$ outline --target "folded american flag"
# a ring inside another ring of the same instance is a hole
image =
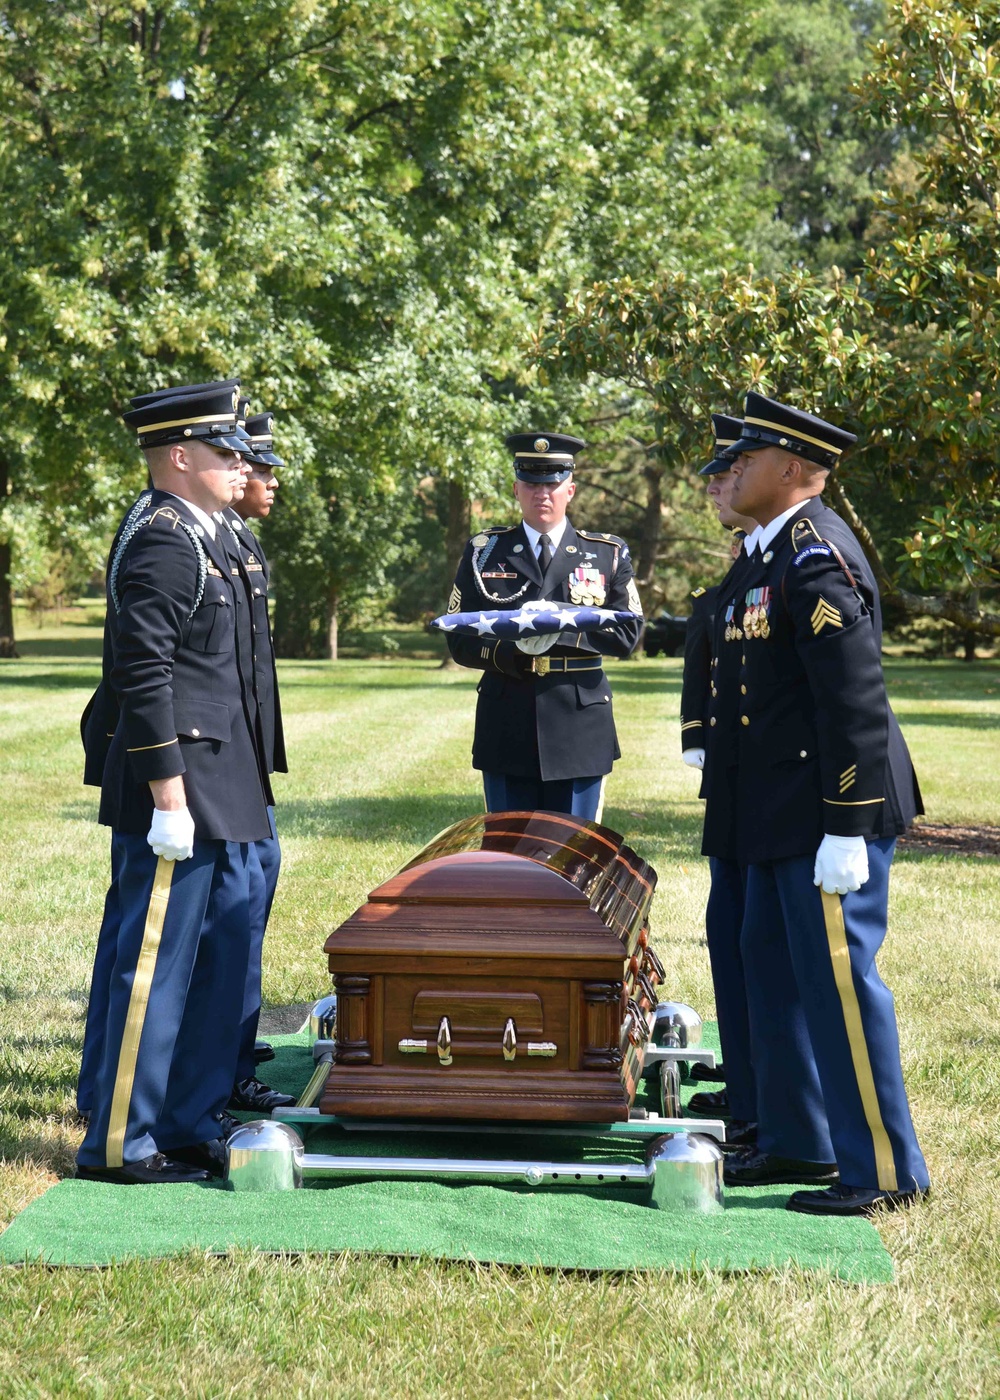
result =
[[[617,623],[641,620],[641,614],[623,609],[617,610],[579,606],[557,602],[535,601],[516,609],[452,613],[436,617],[429,625],[431,629],[444,632],[515,640],[528,635],[538,636],[564,631],[590,632],[605,629]]]

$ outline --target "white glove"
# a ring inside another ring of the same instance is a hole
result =
[[[869,868],[866,839],[862,836],[841,836],[825,834],[817,853],[814,870],[814,883],[827,893],[840,895],[858,890],[869,879]]]
[[[168,811],[155,808],[147,840],[154,853],[169,861],[189,859],[192,855],[195,827],[187,806],[179,809]]]
[[[690,748],[683,751],[682,758],[684,763],[694,768],[701,770],[704,768],[705,756],[705,748]]]
[[[518,649],[529,655],[540,655],[550,650],[553,646],[567,638],[571,634],[560,632],[541,635],[530,635],[518,638],[515,644]]]

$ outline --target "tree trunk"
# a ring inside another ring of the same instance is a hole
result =
[[[327,660],[338,661],[339,594],[335,587],[330,589],[328,596],[327,652]]]
[[[645,589],[654,583],[663,519],[663,499],[662,486],[665,464],[658,452],[656,456],[648,458],[642,473],[648,488],[647,499],[643,510],[635,571],[637,583]]]
[[[471,502],[460,483],[452,480],[448,482],[448,514],[446,530],[446,560],[449,589],[451,581],[455,576],[467,541],[471,532]]]
[[[12,551],[10,542],[0,542],[0,658],[16,658],[18,654],[15,645],[12,590],[11,585]],[[9,471],[6,460],[0,455],[0,516],[8,495]]]

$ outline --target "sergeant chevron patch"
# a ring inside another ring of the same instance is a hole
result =
[[[824,626],[828,625],[832,627],[843,628],[842,613],[821,595],[812,614],[810,619],[814,634],[818,636]]]
[[[451,614],[459,611],[461,602],[461,593],[457,585],[454,585],[451,592],[447,612]]]
[[[854,785],[856,778],[857,765],[852,765],[840,775],[839,782],[839,789],[841,796]]]

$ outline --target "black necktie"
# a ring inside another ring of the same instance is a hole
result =
[[[548,534],[541,534],[539,540],[539,561],[542,573],[545,574],[551,562],[552,558],[551,540]]]

